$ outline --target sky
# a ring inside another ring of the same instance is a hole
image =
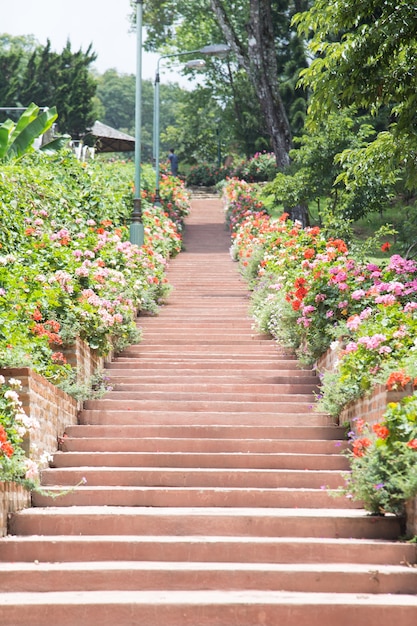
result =
[[[114,68],[120,73],[136,74],[136,34],[129,31],[130,1],[125,0],[0,0],[0,33],[6,33],[14,36],[23,35],[33,35],[43,46],[49,37],[53,51],[61,52],[69,38],[73,52],[81,48],[85,51],[91,42],[97,59],[93,67],[100,73],[104,73],[107,69]],[[158,54],[143,53],[142,62],[142,75],[144,79],[154,79]],[[171,70],[168,80],[180,82],[179,77],[173,75]]]

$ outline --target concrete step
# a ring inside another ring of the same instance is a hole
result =
[[[128,369],[134,372],[138,370],[141,371],[152,370],[160,373],[166,370],[173,372],[187,370],[197,370],[201,372],[212,370],[229,372],[240,371],[247,371],[258,374],[263,371],[268,371],[270,376],[286,376],[288,371],[289,376],[303,375],[303,370],[299,370],[296,362],[285,361],[284,364],[276,359],[262,360],[263,361],[240,360],[238,362],[232,358],[227,358],[214,360],[212,359],[205,361],[192,358],[183,358],[177,355],[175,358],[165,359],[150,358],[130,359],[122,357],[117,357],[113,362],[106,364],[106,370],[117,370]]]
[[[325,426],[306,426],[248,425],[235,426],[226,424],[212,425],[204,423],[191,423],[186,427],[182,424],[159,424],[151,425],[142,423],[138,425],[116,425],[112,424],[76,425],[67,426],[65,434],[70,438],[116,438],[120,436],[120,440],[142,438],[187,438],[241,439],[245,440],[266,439],[280,441],[293,440],[307,440],[314,446],[317,440],[330,442],[330,447],[340,441],[344,440],[346,429],[335,425]]]
[[[399,565],[379,565],[377,570],[369,568],[369,564],[310,564],[220,563],[137,561],[105,561],[85,563],[38,563],[0,564],[0,592],[29,592],[108,591],[131,591],[160,590],[179,591],[216,590],[281,591],[312,593],[342,593],[348,589],[349,593],[364,594],[415,594],[417,587],[417,569]]]
[[[275,372],[270,369],[262,370],[256,368],[252,370],[247,368],[242,370],[235,368],[217,370],[213,367],[197,366],[190,368],[185,364],[170,371],[166,364],[162,367],[151,367],[135,360],[131,368],[126,368],[123,362],[119,368],[116,362],[111,363],[104,370],[105,375],[116,382],[118,377],[146,382],[159,381],[174,382],[179,379],[184,383],[184,378],[191,383],[201,381],[214,382],[218,381],[226,383],[230,380],[241,382],[258,382],[265,384],[288,384],[289,380],[292,384],[317,383],[317,378],[310,370],[279,370]]]
[[[181,507],[200,507],[287,508],[296,507],[317,509],[321,507],[334,509],[361,508],[359,503],[340,497],[335,497],[335,493],[325,489],[285,489],[245,488],[159,487],[126,487],[92,486],[88,484],[88,479],[84,476],[87,481],[85,485],[68,489],[62,486],[44,486],[46,493],[32,493],[32,505],[38,507],[55,506],[59,507],[78,506]]]
[[[377,540],[345,538],[283,537],[258,537],[133,535],[117,536],[83,535],[17,536],[9,535],[1,540],[0,562],[11,564],[27,562],[53,562],[130,561],[161,561],[249,563],[302,564],[358,563],[367,565],[371,569],[375,570],[377,565],[400,565],[412,567],[417,564],[417,544]]]
[[[349,442],[334,440],[301,440],[250,439],[216,438],[197,438],[187,437],[179,438],[171,437],[165,438],[161,437],[135,438],[131,437],[121,438],[100,436],[96,437],[67,437],[61,439],[60,451],[65,452],[194,452],[207,453],[211,452],[254,453],[327,454],[335,454],[347,449]]]
[[[336,489],[344,485],[344,479],[339,470],[297,470],[214,468],[185,468],[166,467],[162,468],[148,467],[111,467],[72,466],[46,469],[42,471],[42,484],[46,486],[61,485],[74,486],[82,482],[85,477],[88,486],[130,486],[183,487],[254,488],[275,489],[279,488],[296,489]]]
[[[53,455],[51,466],[58,467],[81,466],[102,467],[106,466],[117,467],[171,467],[194,468],[247,468],[270,469],[338,470],[346,472],[349,468],[348,460],[343,454],[311,454],[227,452],[223,453],[205,452],[68,452],[58,452]]]
[[[391,626],[393,622],[406,626],[415,626],[417,599],[416,595],[368,594],[340,593],[341,594],[243,590],[233,591],[147,591],[46,592],[42,594],[30,593],[0,594],[0,601],[2,608],[2,626],[15,626],[20,623],[38,626],[56,622],[57,610],[60,616],[59,626],[72,626],[100,624],[100,626],[112,626],[116,623],[120,626],[183,626],[188,623],[209,626],[252,625],[275,626],[280,623],[289,626],[335,624],[339,626],[350,626],[354,623],[369,626]]]
[[[250,413],[253,417],[257,414],[273,413],[275,409],[277,414],[282,413],[286,415],[291,413],[304,414],[306,420],[306,416],[311,414],[311,423],[314,424],[316,415],[312,414],[313,409],[312,400],[296,397],[294,395],[282,396],[283,400],[259,401],[203,399],[187,400],[183,398],[173,399],[155,399],[139,398],[121,399],[108,394],[105,398],[97,400],[89,400],[85,402],[85,409],[99,411],[152,411],[196,413],[202,412],[206,413],[213,412],[221,413],[223,415],[230,413]]]
[[[224,508],[203,507],[161,508],[115,507],[87,506],[83,507],[52,507],[27,509],[13,515],[10,521],[10,534],[27,535],[69,535],[133,535],[140,534],[230,536],[285,537],[323,537],[332,538],[345,537],[371,539],[394,539],[401,535],[401,521],[393,516],[373,517],[360,510],[316,509]]]
[[[287,391],[287,393],[279,390],[263,394],[260,390],[246,393],[241,390],[231,391],[224,391],[220,388],[213,387],[213,390],[203,389],[180,390],[168,389],[167,393],[162,389],[151,388],[147,390],[143,391],[133,389],[108,391],[103,399],[98,402],[107,403],[114,401],[122,403],[123,401],[134,402],[146,402],[148,405],[154,401],[160,401],[171,404],[178,402],[187,407],[193,402],[203,402],[208,403],[214,401],[225,406],[235,404],[233,403],[246,405],[255,403],[258,405],[265,405],[270,402],[274,405],[281,404],[297,404],[306,403],[312,405],[315,400],[314,393],[304,393],[302,389],[297,388],[296,392]]]
[[[219,406],[217,411],[212,408],[203,411],[187,410],[178,410],[178,407],[167,407],[163,410],[156,410],[146,409],[140,404],[141,410],[125,401],[125,409],[116,409],[117,403],[112,403],[112,408],[107,405],[98,405],[90,407],[89,402],[80,415],[79,424],[122,425],[136,425],[140,423],[147,425],[157,424],[174,425],[189,425],[193,423],[198,424],[203,422],[209,425],[222,425],[227,424],[235,426],[267,426],[271,425],[278,426],[310,427],[333,426],[333,420],[328,414],[303,411],[299,412],[291,412],[281,407],[276,407],[276,412],[264,411],[259,413],[228,411],[226,416],[221,411]]]
[[[268,399],[272,396],[279,398],[289,395],[298,397],[301,394],[306,394],[309,398],[313,398],[313,392],[320,390],[316,381],[311,384],[301,383],[295,384],[291,383],[273,384],[258,384],[241,382],[237,383],[211,383],[207,382],[193,383],[190,381],[182,381],[178,383],[173,383],[167,380],[158,386],[155,382],[147,383],[142,382],[140,378],[132,382],[116,382],[112,387],[112,391],[129,393],[132,398],[136,396],[132,394],[147,394],[151,397],[156,393],[161,393],[168,394],[170,398],[174,399],[176,393],[191,395],[195,396],[205,394],[226,396],[230,394],[245,398],[248,396],[264,398]],[[113,397],[112,393],[107,393],[106,397]]]

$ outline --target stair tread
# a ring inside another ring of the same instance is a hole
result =
[[[279,605],[283,603],[293,605],[348,605],[353,602],[359,605],[373,605],[379,608],[386,606],[404,606],[417,607],[417,595],[371,594],[364,594],[305,592],[256,591],[246,590],[240,591],[204,590],[168,591],[170,590],[156,591],[151,590],[143,591],[116,591],[106,590],[106,592],[98,591],[85,591],[45,592],[41,594],[34,592],[22,592],[0,593],[0,606],[9,606],[17,603],[21,604],[42,605],[52,603],[57,607],[61,604],[72,604],[77,605],[90,603],[104,605],[112,605],[116,600],[118,604],[163,605],[167,604],[180,605],[197,605],[212,604],[226,605],[238,603],[243,605],[258,604],[262,601],[272,605]]]

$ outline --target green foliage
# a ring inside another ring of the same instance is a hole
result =
[[[363,150],[359,157],[364,168],[383,181],[390,163],[393,176],[400,168],[407,188],[414,188],[417,183],[417,172],[414,156],[417,145],[417,116],[416,76],[413,70],[416,63],[417,37],[415,7],[406,0],[381,2],[375,1],[348,2],[338,0],[330,5],[324,0],[317,0],[308,11],[297,15],[294,21],[298,26],[299,35],[307,37],[312,31],[310,49],[316,58],[301,74],[302,86],[313,89],[310,104],[310,116],[313,124],[323,120],[331,113],[353,105],[374,115],[387,108],[391,124],[386,131],[392,137],[377,136],[377,149],[382,157],[375,159],[374,151]],[[396,144],[392,151],[389,144]]]
[[[0,125],[0,161],[4,161],[16,159],[33,150],[34,150],[34,141],[49,130],[58,116],[55,107],[45,110],[41,112],[38,106],[32,103],[20,117],[16,124],[10,120],[7,120]],[[61,137],[43,145],[42,150],[53,152],[57,149],[61,149],[68,141],[70,137]]]
[[[146,235],[146,248],[140,249],[128,242],[127,218],[131,215],[133,166],[116,163],[106,164],[96,161],[81,165],[70,152],[49,157],[36,153],[21,160],[18,165],[3,166],[0,175],[0,211],[3,227],[0,233],[3,255],[0,259],[0,297],[3,314],[0,320],[0,366],[28,365],[55,383],[62,383],[72,372],[59,351],[62,343],[72,343],[77,335],[101,353],[107,353],[112,346],[119,350],[138,339],[135,321],[138,309],[155,311],[169,288],[164,278],[166,259],[179,251],[181,246],[180,236],[174,224],[161,210],[144,203],[143,218]]]
[[[0,100],[3,106],[29,106],[31,102],[37,102],[42,107],[56,107],[59,114],[59,129],[61,134],[70,134],[74,139],[82,136],[94,120],[93,99],[97,85],[90,71],[90,66],[96,58],[90,47],[84,52],[80,50],[73,52],[69,41],[61,53],[53,52],[49,40],[45,46],[41,46],[31,38],[12,38],[6,35],[0,38],[0,78],[4,77],[7,82],[0,81]],[[3,85],[8,85],[6,91]]]
[[[352,450],[349,454],[351,468],[351,472],[346,478],[346,485],[342,492],[363,502],[365,508],[374,514],[392,513],[396,515],[403,515],[405,503],[417,495],[417,392],[413,395],[405,397],[399,402],[388,404],[381,423],[374,425],[372,430],[360,422],[356,432],[352,432]]]
[[[176,51],[197,50],[209,43],[227,41],[234,51],[226,61],[206,58],[207,64],[204,72],[206,89],[210,92],[206,100],[207,105],[217,100],[222,106],[224,123],[221,130],[226,153],[238,152],[249,157],[258,151],[271,150],[271,139],[285,126],[288,131],[287,116],[293,129],[300,130],[303,123],[306,106],[306,92],[296,85],[299,70],[306,66],[304,45],[291,26],[291,17],[295,11],[306,8],[308,3],[289,0],[270,1],[264,0],[251,4],[243,0],[231,3],[218,0],[202,0],[198,2],[190,0],[171,1],[149,0],[144,5],[144,19],[147,31],[146,47],[153,50],[172,53]],[[184,127],[186,132],[171,143],[179,149],[187,135],[191,138],[195,136],[196,119],[187,116]],[[181,156],[182,160],[187,160],[188,154],[193,155],[200,142],[200,136],[192,148],[184,141],[186,148]],[[262,32],[262,40],[249,50],[249,31],[256,40],[258,32]],[[279,110],[280,122],[272,129],[269,117]],[[211,155],[201,153],[196,160],[215,161]],[[211,136],[215,135],[216,126],[211,126]],[[262,27],[257,28],[256,20],[262,20]],[[204,120],[197,120],[201,126],[206,126]],[[260,86],[264,78],[267,85]],[[281,97],[286,107],[282,107]],[[270,108],[265,103],[269,99]],[[279,90],[278,81],[282,83]]]
[[[26,457],[23,447],[24,437],[33,430],[39,428],[39,423],[27,415],[23,409],[19,396],[22,386],[20,381],[13,378],[6,379],[0,375],[0,481],[13,481],[24,485],[29,488],[34,487],[38,477],[38,462],[42,462],[41,458],[31,460]]]
[[[256,153],[251,159],[234,159],[230,165],[221,167],[205,163],[191,167],[186,179],[187,186],[214,186],[220,182],[230,178],[236,178],[242,181],[251,182],[261,182],[270,180],[276,175],[277,169],[275,158],[272,153]]]
[[[321,124],[316,125],[313,129],[308,126],[301,137],[293,141],[299,147],[291,150],[292,166],[286,173],[279,173],[273,182],[265,186],[264,195],[269,206],[282,206],[288,211],[298,204],[308,204],[314,201],[318,202],[318,214],[321,225],[326,226],[327,234],[350,239],[349,234],[345,226],[349,220],[356,220],[363,216],[376,211],[381,211],[387,206],[394,194],[394,187],[397,177],[386,160],[387,176],[381,176],[380,168],[374,168],[378,154],[381,165],[384,160],[384,153],[379,150],[382,132],[375,142],[368,142],[376,132],[368,119],[355,116],[354,111],[343,111],[328,116]],[[369,152],[369,158],[363,159],[363,151]]]

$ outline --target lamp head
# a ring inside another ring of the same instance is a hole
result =
[[[186,68],[193,69],[198,69],[203,67],[207,64],[206,63],[203,59],[197,59],[195,60],[191,60],[185,63],[184,65]]]
[[[206,45],[198,51],[202,54],[210,56],[223,57],[229,53],[231,49],[227,44],[213,44],[209,45]]]

